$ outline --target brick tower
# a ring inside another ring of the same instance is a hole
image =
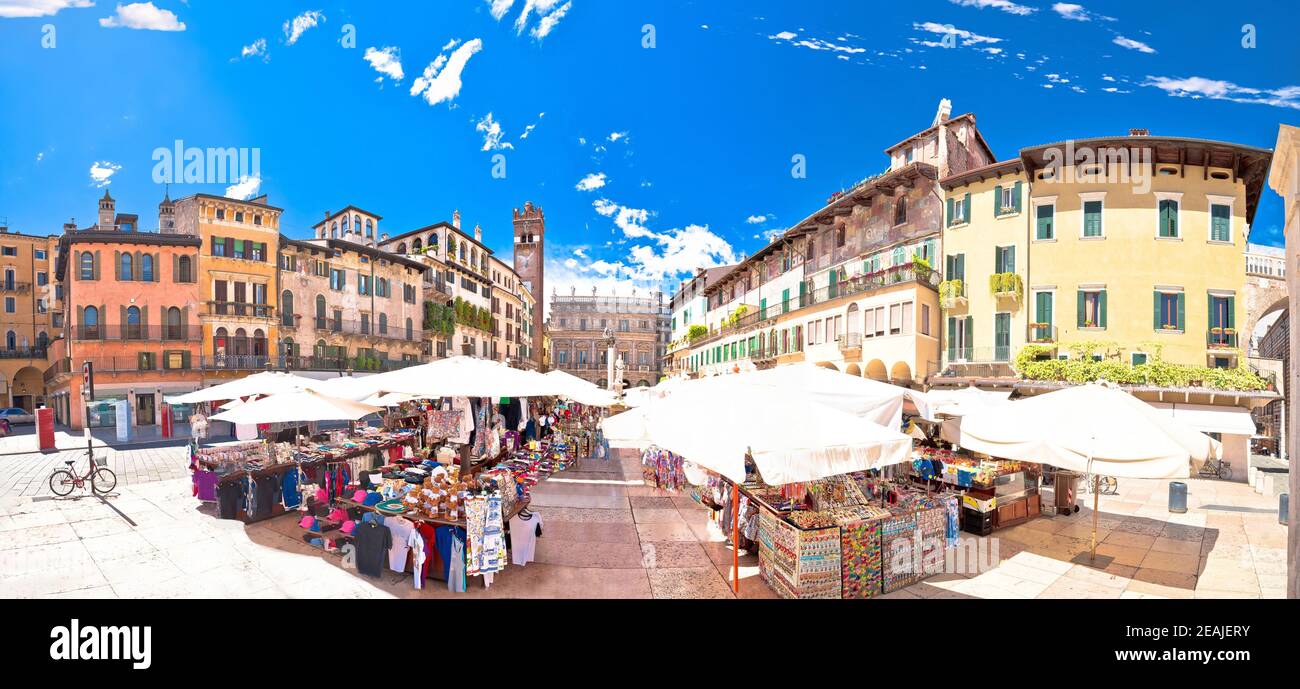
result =
[[[535,207],[529,200],[521,210],[517,208],[513,209],[514,250],[513,265],[515,271],[533,296],[536,312],[533,319],[532,341],[530,345],[531,358],[539,364],[541,363],[543,340],[543,320],[545,294],[544,287],[544,215],[541,207]]]

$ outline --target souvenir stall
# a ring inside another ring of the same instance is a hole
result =
[[[283,514],[298,505],[297,468],[282,446],[273,446],[263,441],[230,443],[209,447],[198,447],[192,442],[190,446],[191,453],[192,492],[200,501],[216,504],[220,519],[236,519],[249,523],[263,520]]]
[[[939,485],[962,493],[961,521],[963,529],[977,535],[987,535],[998,529],[1014,526],[1041,515],[1042,508],[1039,488],[1043,469],[1039,464],[1015,460],[1001,460],[978,453],[934,447],[917,447],[911,467],[913,479],[933,486]]]

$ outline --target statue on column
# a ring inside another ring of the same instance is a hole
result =
[[[623,395],[623,383],[625,375],[625,362],[620,354],[615,362],[614,391],[618,399],[622,399]]]

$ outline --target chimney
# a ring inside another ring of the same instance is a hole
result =
[[[480,226],[476,223],[474,230],[474,237],[476,242],[482,243],[482,231]]]
[[[1150,136],[1150,131],[1146,128],[1131,128],[1129,131],[1129,136],[1135,137],[1142,136]]]
[[[455,229],[460,229],[461,223],[461,215],[458,209],[454,210],[452,224]]]
[[[381,241],[387,241],[389,238],[389,234],[385,232],[381,234],[381,238],[380,236]]]
[[[944,97],[940,102],[933,122],[931,126],[934,127],[948,120],[951,114],[952,109],[952,105],[950,100]]]
[[[75,232],[77,229],[75,221],[75,218],[70,218],[69,221],[63,224],[63,229],[64,233]]]

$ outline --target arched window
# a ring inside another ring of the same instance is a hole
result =
[[[379,327],[379,335],[387,335],[387,315],[381,312],[379,315],[379,319],[378,323]]]
[[[235,332],[232,343],[233,354],[240,356],[245,356],[249,354],[249,346],[247,332],[244,328],[238,328]]]
[[[405,322],[406,339],[409,341],[414,341],[413,332],[413,322],[411,318],[407,318]]]
[[[281,303],[282,325],[292,327],[294,324],[294,306],[293,293],[288,290],[283,290],[281,297]]]
[[[365,222],[366,232],[367,237],[373,238],[374,232],[373,225],[373,221],[368,218]]]
[[[82,313],[81,326],[82,330],[80,339],[99,339],[99,316],[97,308],[92,306],[87,306]]]
[[[856,340],[859,332],[869,336],[873,333],[867,330],[860,330],[859,309],[858,304],[854,303],[848,306],[846,317],[847,327],[847,334],[849,338],[848,346],[856,346],[852,340]]]
[[[142,335],[141,323],[140,322],[141,316],[140,309],[135,306],[127,307],[126,314],[126,328],[125,339],[141,339]]]
[[[423,247],[420,238],[416,237],[413,241],[412,249],[412,253],[420,253]]]
[[[406,245],[404,242],[398,244],[396,249],[396,253],[401,254],[406,254]]]
[[[907,220],[907,200],[905,196],[896,201],[894,209],[894,225],[904,224]]]
[[[94,270],[94,255],[89,251],[81,253],[80,260],[80,280],[91,280],[95,279]]]
[[[152,254],[143,254],[141,261],[141,268],[140,279],[144,281],[153,281],[154,277],[154,266]]]
[[[321,339],[316,342],[314,349],[314,356],[318,358],[322,358],[326,356],[327,346],[325,340]]]
[[[338,225],[337,221],[331,222],[330,234],[331,238],[338,238]]]
[[[323,331],[326,327],[326,304],[324,296],[319,294],[316,298],[316,306],[315,310],[316,328]]]
[[[229,347],[229,341],[228,332],[225,327],[219,327],[214,334],[213,343],[213,352],[214,356],[220,357],[227,354]]]
[[[439,236],[435,233],[431,233],[428,238],[427,245],[436,249],[439,244]]]
[[[129,253],[122,253],[120,259],[120,271],[119,280],[133,280],[133,256]]]
[[[264,357],[268,356],[268,343],[264,331],[259,328],[254,331],[252,343],[253,348],[252,355],[259,357]]]
[[[290,337],[285,337],[280,344],[280,356],[287,362],[285,366],[292,366],[295,358],[298,354],[295,348],[295,341]]]
[[[360,234],[362,231],[362,224],[360,216],[354,215],[353,218],[353,224],[354,232]]]
[[[181,310],[177,307],[169,307],[166,313],[166,317],[167,339],[174,340],[178,340],[183,339],[182,327],[183,327]]]
[[[37,348],[43,351],[48,347],[49,337],[46,332],[43,331],[38,334],[37,339]]]
[[[341,230],[343,234],[347,234],[349,231],[349,220],[348,216],[344,216],[342,222]]]
[[[16,349],[16,336],[14,331],[11,330],[7,332],[6,339],[6,348],[11,351]]]
[[[192,259],[188,256],[181,256],[178,260],[178,271],[177,282],[192,282]]]

